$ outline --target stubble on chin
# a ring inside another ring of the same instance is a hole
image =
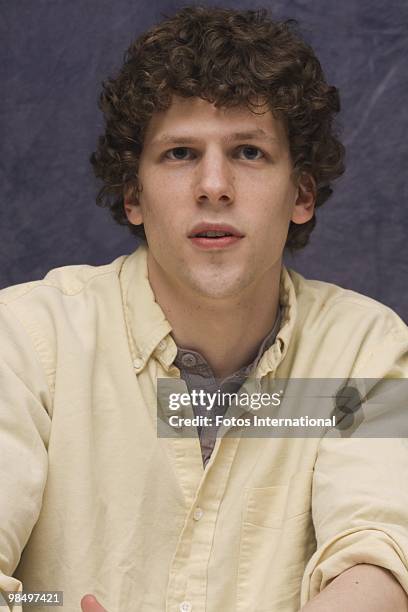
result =
[[[198,297],[212,299],[218,299],[239,298],[245,290],[250,284],[250,279],[246,278],[247,275],[237,269],[229,270],[224,267],[205,269],[200,269],[190,270],[187,265],[184,272],[185,276],[185,283]]]

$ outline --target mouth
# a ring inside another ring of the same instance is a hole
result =
[[[203,249],[219,249],[228,247],[233,245],[240,241],[245,236],[233,226],[224,224],[209,224],[203,223],[194,227],[192,231],[189,233],[188,237],[195,246]]]

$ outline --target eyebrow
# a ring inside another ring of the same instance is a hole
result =
[[[279,144],[279,140],[275,137],[269,134],[260,128],[253,130],[236,132],[222,138],[222,141],[226,143],[242,140],[268,140]],[[201,141],[201,139],[190,135],[176,134],[163,134],[162,136],[156,139],[151,143],[152,145],[169,144],[194,144]]]

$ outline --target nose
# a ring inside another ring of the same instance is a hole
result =
[[[235,196],[234,189],[234,179],[231,167],[227,160],[222,153],[208,152],[208,154],[203,156],[197,168],[195,191],[196,201],[200,204],[216,207],[228,205],[232,204]]]

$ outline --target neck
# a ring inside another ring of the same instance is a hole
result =
[[[179,347],[197,351],[202,354],[209,364],[217,378],[224,378],[250,362],[254,359],[261,342],[272,328],[278,312],[280,275],[282,263],[280,259],[255,285],[250,286],[241,294],[223,298],[212,298],[197,294],[182,287],[176,286],[163,274],[149,253],[148,259],[149,280],[156,298],[172,328],[172,336]]]

